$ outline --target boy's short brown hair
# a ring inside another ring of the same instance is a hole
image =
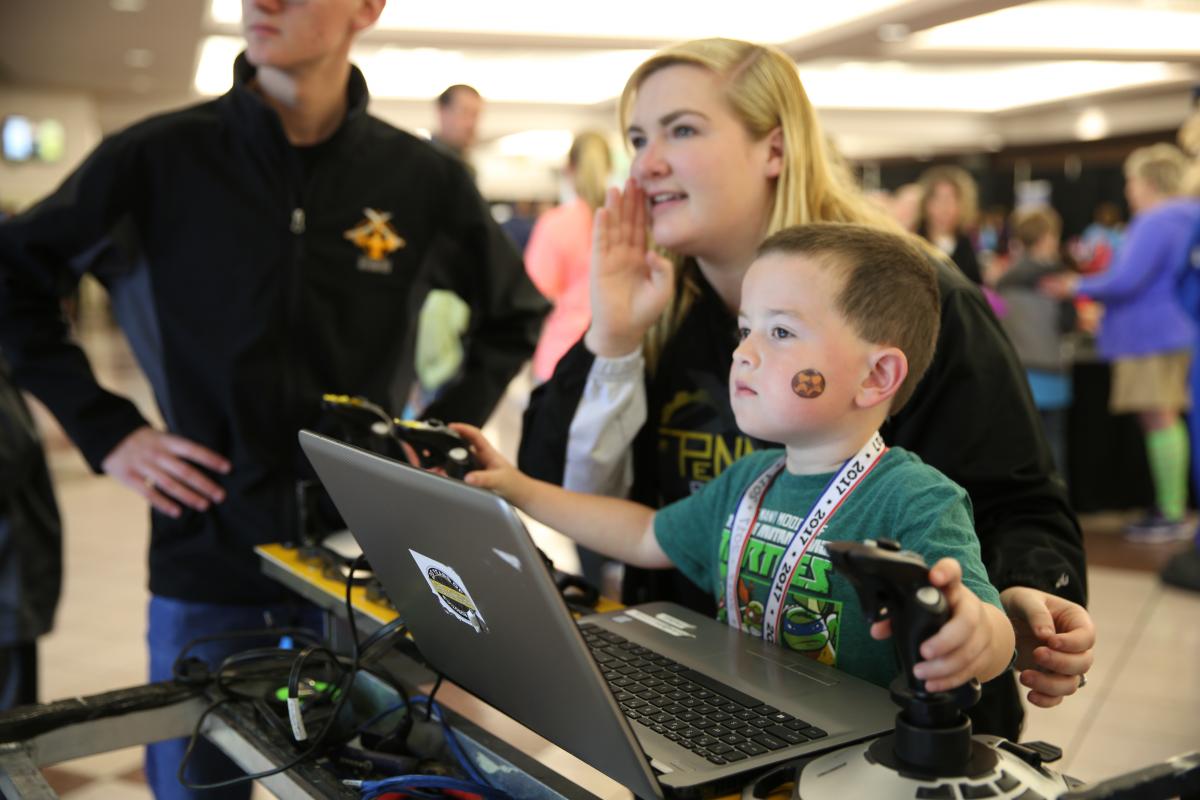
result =
[[[898,411],[910,397],[933,358],[940,324],[940,301],[935,266],[912,237],[861,225],[842,223],[817,223],[786,228],[769,237],[759,248],[758,257],[773,253],[805,255],[842,273],[844,281],[834,306],[864,342],[897,347],[905,354],[908,364],[908,375],[892,399],[889,414]]]
[[[1062,224],[1061,217],[1054,209],[1044,206],[1039,206],[1014,212],[1011,219],[1011,227],[1012,237],[1028,250],[1037,244],[1046,234],[1050,233],[1057,237],[1061,234]]]

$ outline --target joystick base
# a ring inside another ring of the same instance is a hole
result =
[[[796,782],[793,800],[844,800],[851,797],[870,797],[874,800],[932,798],[984,797],[1005,800],[1012,798],[1056,798],[1077,784],[1051,771],[1034,767],[999,746],[1003,739],[989,736],[972,737],[972,752],[967,766],[956,775],[928,775],[906,766],[894,758],[894,737],[888,737],[857,745],[818,757],[804,766]],[[889,758],[886,762],[881,758],[885,752]]]

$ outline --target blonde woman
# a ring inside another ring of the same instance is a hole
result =
[[[575,194],[574,199],[544,213],[535,224],[525,251],[526,268],[533,282],[554,307],[543,328],[532,364],[533,377],[539,383],[549,379],[559,359],[586,331],[590,318],[588,271],[591,254],[592,222],[596,209],[603,205],[612,167],[612,158],[605,135],[594,131],[585,131],[576,136],[569,151],[565,175],[571,182]]]
[[[977,284],[982,284],[982,274],[975,250],[967,230],[976,223],[978,212],[977,188],[974,180],[966,170],[952,165],[934,166],[923,173],[919,181],[922,192],[918,212],[916,232],[934,245],[954,262],[968,279]]]
[[[777,49],[722,38],[684,43],[658,53],[633,72],[621,99],[621,123],[633,151],[632,177],[622,193],[613,189],[596,219],[592,268],[592,323],[585,337],[561,360],[553,377],[534,393],[526,416],[519,465],[529,474],[579,490],[623,496],[657,507],[691,493],[748,451],[765,445],[738,432],[730,406],[728,375],[735,345],[742,279],[764,237],[789,225],[825,221],[855,222],[898,231],[900,227],[868,202],[826,150],[825,139],[793,63]],[[1021,678],[1033,703],[1049,707],[1076,690],[1091,663],[1095,629],[1082,605],[1086,594],[1081,536],[1051,462],[1015,356],[981,294],[951,264],[929,252],[936,259],[942,307],[941,331],[933,364],[908,404],[881,430],[887,442],[909,448],[968,490],[973,503],[983,559],[1019,634]],[[713,599],[679,575],[626,570],[625,601],[669,598],[712,614]],[[1012,679],[1002,678],[995,691],[1008,696],[979,710],[977,729],[1016,737],[1022,714]],[[815,555],[810,564],[816,581],[828,565]]]

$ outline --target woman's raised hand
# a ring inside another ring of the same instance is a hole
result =
[[[623,190],[609,188],[604,207],[597,209],[594,222],[590,280],[592,321],[584,342],[596,356],[619,357],[635,351],[645,334],[667,305],[674,289],[673,263],[648,247],[646,195],[633,179],[628,179]]]

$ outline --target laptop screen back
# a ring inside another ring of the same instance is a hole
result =
[[[300,433],[300,444],[411,632],[424,659],[442,675],[547,739],[619,781],[640,797],[662,797],[659,787],[636,740],[620,712],[529,535],[509,504],[487,492],[306,431]]]

